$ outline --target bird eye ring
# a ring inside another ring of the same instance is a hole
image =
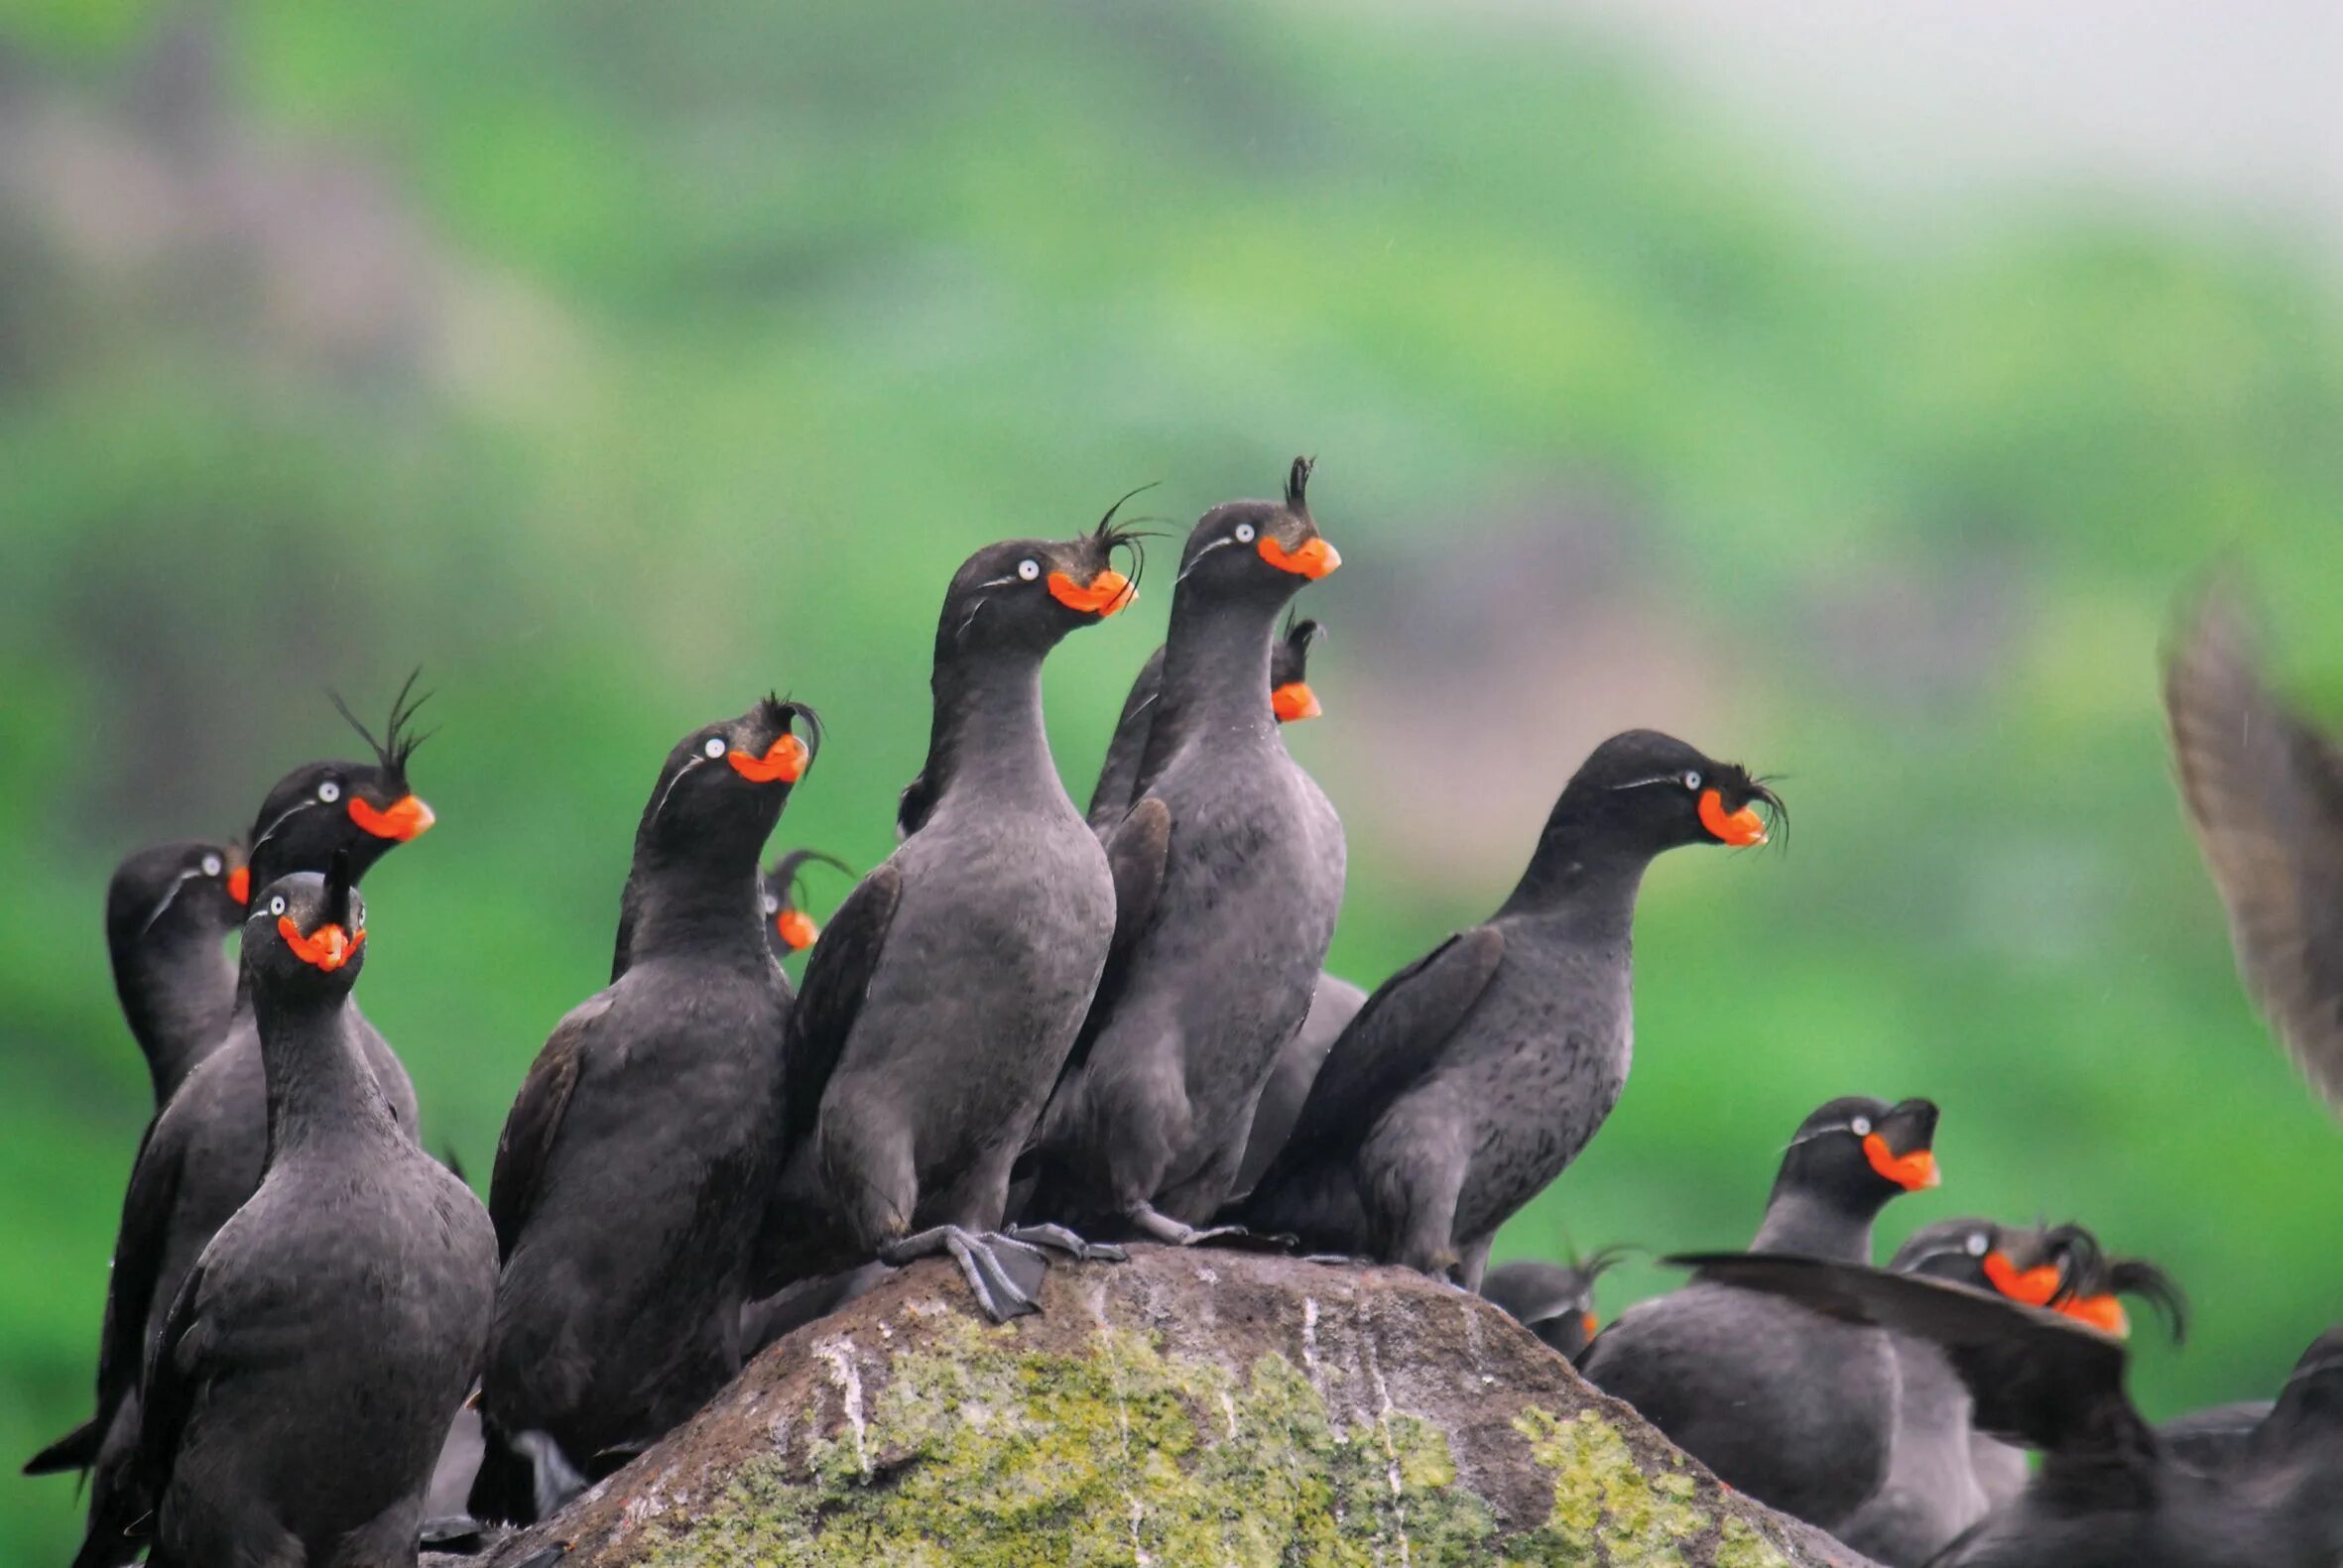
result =
[[[334,803],[341,795],[341,786],[338,782],[329,779],[318,784],[317,797],[323,803]]]
[[[270,900],[269,912],[273,915],[281,916],[287,912],[287,902],[281,895]]]
[[[1687,790],[1698,790],[1702,783],[1702,776],[1697,770],[1688,770],[1682,776],[1682,782]]]
[[[711,736],[703,745],[703,753],[709,760],[723,757],[727,749],[726,741],[721,736]]]
[[[1030,582],[1040,579],[1041,567],[1038,561],[1030,557],[1020,561],[1017,568],[1017,573],[1020,579]]]
[[[1249,543],[1253,542],[1258,534],[1254,525],[1248,522],[1237,523],[1232,535],[1239,543]]]
[[[200,869],[203,876],[214,877],[219,875],[222,869],[222,861],[217,854],[207,854],[200,860]]]
[[[1982,1257],[1988,1252],[1990,1243],[1987,1236],[1981,1232],[1969,1233],[1965,1243],[1965,1250],[1971,1257]]]
[[[1872,1131],[1872,1124],[1869,1118],[1857,1115],[1850,1123],[1850,1130],[1858,1137],[1868,1137]]]

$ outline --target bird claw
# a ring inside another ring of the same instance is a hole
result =
[[[983,1312],[997,1323],[1040,1310],[1037,1298],[1048,1258],[1037,1246],[995,1233],[973,1234],[957,1226],[938,1226],[887,1245],[880,1254],[881,1261],[897,1267],[921,1258],[946,1254],[954,1260]],[[1011,1270],[1010,1259],[1016,1259],[1031,1281],[1022,1280]]]
[[[486,1534],[486,1526],[468,1514],[460,1513],[426,1519],[420,1527],[419,1544],[426,1549],[455,1550],[467,1554],[478,1547]]]
[[[1078,1262],[1098,1262],[1119,1263],[1128,1261],[1128,1251],[1114,1244],[1089,1242],[1061,1225],[1045,1223],[1012,1227],[1003,1234],[1009,1239],[1026,1245],[1049,1249],[1066,1255]]]
[[[1211,1245],[1243,1251],[1287,1253],[1297,1244],[1297,1238],[1288,1235],[1258,1235],[1244,1226],[1232,1224],[1202,1228],[1190,1227],[1144,1205],[1128,1216],[1136,1228],[1156,1241],[1183,1248]]]

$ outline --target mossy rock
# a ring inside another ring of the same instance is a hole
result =
[[[552,1539],[571,1545],[563,1568],[984,1568],[1107,1564],[1189,1568],[1418,1568],[1487,1564],[1751,1568],[1863,1562],[1825,1536],[1730,1493],[1621,1404],[1586,1387],[1561,1359],[1484,1302],[1405,1270],[1333,1266],[1254,1254],[1139,1248],[1129,1264],[1053,1267],[1040,1314],[998,1327],[981,1321],[949,1266],[925,1262],[769,1350],[698,1416],[554,1519],[503,1544],[491,1561],[509,1565]]]

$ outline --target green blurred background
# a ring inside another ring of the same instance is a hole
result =
[[[1958,1212],[2080,1218],[2176,1270],[2200,1311],[2185,1352],[2141,1339],[2140,1387],[2154,1412],[2268,1391],[2343,1299],[2334,1203],[2343,1146],[2249,1012],[2169,782],[2157,699],[2158,645],[2185,585],[2226,557],[2260,590],[2293,690],[2343,715],[2343,332],[2332,232],[2215,166],[2174,186],[2099,160],[2092,96],[2123,76],[2083,38],[2068,103],[2058,54],[2008,41],[2060,112],[2001,169],[1962,164],[1963,139],[2026,138],[1996,97],[1931,98],[1930,38],[1708,35],[1687,8],[1373,6],[802,5],[46,5],[0,0],[0,1453],[13,1462],[84,1412],[110,1240],[148,1090],[107,985],[99,908],[111,863],[143,840],[239,830],[280,772],[354,745],[323,696],[335,684],[370,718],[420,662],[440,730],[414,770],[441,824],[372,876],[367,1008],[413,1068],[431,1136],[484,1174],[510,1094],[554,1020],[602,981],[635,817],[672,741],[776,685],[820,705],[832,738],[776,839],[875,862],[924,746],[931,618],[951,567],[992,538],[1071,532],[1135,483],[1174,526],[1317,453],[1313,506],[1348,564],[1302,600],[1333,629],[1313,672],[1329,715],[1289,735],[1350,824],[1352,880],[1333,967],[1370,984],[1502,897],[1560,783],[1602,734],[1651,723],[1783,779],[1795,825],[1785,853],[1672,855],[1649,882],[1638,931],[1640,1062],[1604,1136],[1502,1239],[1500,1257],[1627,1241],[1665,1251],[1745,1241],[1787,1135],[1819,1100],[1848,1091],[1940,1099],[1945,1187],[1894,1207],[1882,1239]],[[1135,613],[1069,644],[1048,672],[1057,756],[1079,798],[1169,599],[1161,571]],[[0,1560],[62,1561],[77,1530],[69,1481],[0,1485]],[[1605,1283],[1606,1314],[1666,1281],[1643,1264]],[[2271,107],[2220,75],[2205,124]],[[813,869],[818,913],[847,884]]]

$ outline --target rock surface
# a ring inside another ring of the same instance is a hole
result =
[[[1491,1306],[1414,1273],[1220,1251],[1136,1248],[1130,1264],[1052,1267],[1040,1314],[1001,1327],[982,1322],[949,1265],[925,1262],[770,1349],[695,1418],[551,1521],[501,1543],[488,1562],[501,1568],[555,1540],[570,1544],[563,1568],[894,1565],[922,1568],[1111,1564],[1226,1567],[1497,1564],[1867,1567],[1830,1538],[1728,1492],[1624,1406],[1585,1386],[1564,1361]]]

